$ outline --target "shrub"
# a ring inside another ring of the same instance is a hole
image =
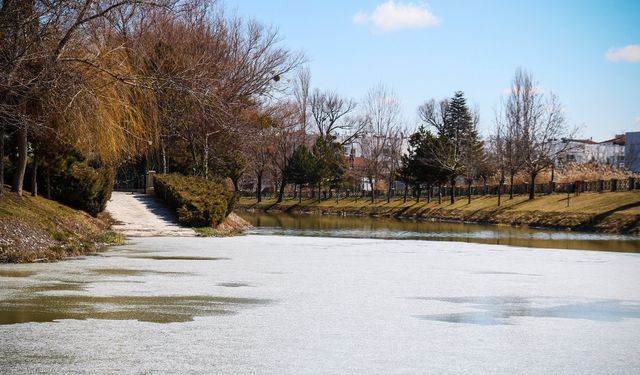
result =
[[[156,175],[154,181],[155,194],[177,211],[179,223],[186,226],[197,227],[215,227],[219,224],[233,211],[238,198],[237,194],[230,192],[222,181],[214,180],[206,180],[200,177],[174,174]]]
[[[72,207],[83,210],[94,216],[103,211],[111,195],[115,178],[115,172],[112,168],[101,166],[92,166],[87,161],[70,163],[66,168],[54,172],[52,176],[52,194],[53,198]]]

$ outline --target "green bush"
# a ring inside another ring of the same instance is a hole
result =
[[[107,203],[111,196],[115,178],[115,173],[112,168],[91,166],[87,161],[70,163],[68,167],[58,171],[52,176],[52,194],[55,199],[75,208],[83,210],[94,216],[103,211]]]
[[[154,181],[155,194],[162,199],[171,207],[177,210],[179,224],[194,227],[215,227],[223,221],[233,210],[238,199],[238,195],[228,190],[222,181],[212,180],[206,180],[200,177],[174,174],[156,175]]]

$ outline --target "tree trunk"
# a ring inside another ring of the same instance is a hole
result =
[[[31,195],[35,197],[38,196],[37,175],[37,164],[38,166],[37,155],[34,149],[32,164],[32,168],[31,191]]]
[[[470,179],[467,183],[467,190],[468,204],[471,204],[471,194],[472,182]]]
[[[531,184],[529,190],[529,200],[533,200],[535,197],[535,179],[537,175],[537,172],[535,172],[530,174],[531,180]]]
[[[336,187],[336,204],[339,204],[339,187]]]
[[[405,183],[404,193],[403,202],[404,203],[408,202],[407,201],[408,189],[408,187],[409,189],[408,184]]]
[[[196,146],[193,134],[192,135],[190,130],[189,139],[191,152],[192,162],[192,173],[193,175],[197,175],[197,171],[198,167]]]
[[[438,189],[438,203],[439,205],[442,204],[442,184],[439,184]]]
[[[46,197],[47,199],[51,199],[51,167],[49,166],[47,166],[46,173]]]
[[[510,175],[510,185],[509,198],[510,200],[513,199],[513,185],[514,175],[512,172]]]
[[[416,203],[419,203],[420,201],[421,190],[418,186],[418,188],[416,188]]]
[[[4,196],[4,147],[5,129],[5,125],[3,124],[0,128],[0,196]]]
[[[498,201],[498,206],[502,205],[501,204],[501,198],[502,186],[502,182],[504,178],[503,174],[501,172],[500,176],[497,193]]]
[[[371,203],[374,203],[375,201],[375,191],[373,183],[373,178],[370,177],[369,179],[371,190]]]
[[[321,182],[318,182],[318,202],[320,203],[322,198],[321,197]]]
[[[166,148],[165,143],[163,138],[161,136],[161,154],[163,169],[162,173],[165,174],[167,174],[167,165],[166,152]]]
[[[208,163],[208,138],[209,137],[205,136],[205,143],[203,153],[203,158],[202,163],[204,171],[204,176],[207,181],[208,179],[208,170],[209,172]]]
[[[283,201],[284,191],[286,184],[286,179],[283,172],[283,177],[282,177],[278,195],[277,202],[275,203],[280,203]]]
[[[299,184],[299,202],[301,205],[302,201],[302,184]]]
[[[17,168],[15,174],[12,188],[12,192],[15,192],[18,196],[22,196],[24,180],[27,164],[28,141],[27,136],[27,130],[26,125],[22,125],[24,126],[20,126],[16,134],[17,138],[18,154]]]
[[[257,180],[256,194],[257,202],[260,203],[262,199],[262,172],[256,174]]]
[[[234,186],[234,191],[237,192],[239,191],[239,178],[232,178],[233,188]]]
[[[452,206],[455,202],[455,186],[456,184],[455,177],[452,177],[450,180],[450,188],[451,186],[450,193],[450,204],[452,204]]]
[[[427,204],[428,202],[430,205],[432,198],[432,190],[433,186],[431,185],[432,184],[428,185]]]

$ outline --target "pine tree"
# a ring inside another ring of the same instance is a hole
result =
[[[315,184],[318,180],[318,176],[317,165],[313,155],[309,149],[304,145],[300,145],[293,153],[288,162],[286,170],[287,181],[298,185],[299,189],[299,200],[301,203],[302,197],[302,186],[306,184]]]

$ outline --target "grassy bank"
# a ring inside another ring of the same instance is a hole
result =
[[[418,203],[411,199],[405,203],[399,198],[387,203],[386,199],[372,203],[367,199],[344,199],[338,203],[334,200],[327,200],[320,202],[313,200],[303,200],[301,204],[296,200],[287,200],[276,205],[275,200],[264,200],[259,204],[253,199],[242,198],[237,208],[296,213],[313,213],[359,215],[381,216],[443,220],[544,227],[614,233],[640,234],[640,191],[624,192],[584,193],[578,196],[571,195],[567,206],[567,194],[555,194],[539,196],[531,202],[524,196],[518,196],[511,200],[503,196],[501,206],[497,206],[497,196],[475,197],[469,205],[465,196],[452,205],[443,199],[443,203],[439,204],[435,201],[428,203],[424,200]]]
[[[26,195],[20,198],[12,193],[8,193],[0,199],[0,262],[17,262],[55,261],[67,257],[95,252],[102,244],[117,244],[123,242],[123,237],[109,230],[108,221],[95,218],[82,211],[73,209],[51,200],[40,197],[33,197]]]

